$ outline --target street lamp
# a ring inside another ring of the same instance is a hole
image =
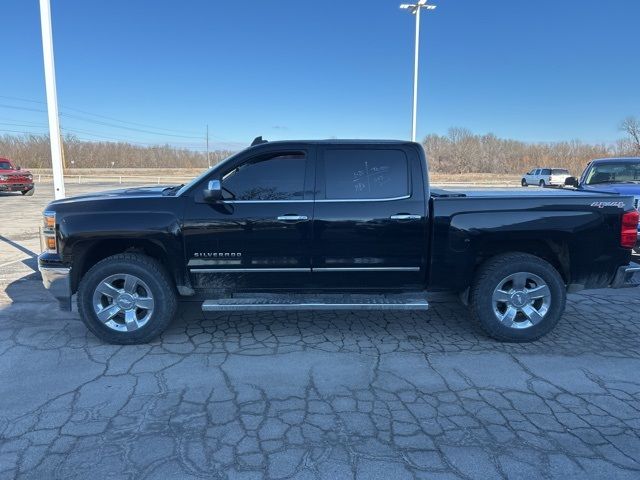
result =
[[[421,9],[433,10],[436,9],[436,5],[427,4],[427,0],[420,0],[414,4],[401,4],[399,8],[408,10],[416,17],[415,38],[414,78],[413,91],[412,131],[411,139],[415,142],[416,138],[417,112],[418,77],[419,51],[420,19],[420,13]]]

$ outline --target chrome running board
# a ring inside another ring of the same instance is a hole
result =
[[[229,298],[210,299],[203,302],[201,311],[208,312],[245,311],[265,311],[290,310],[294,311],[325,310],[382,310],[387,311],[391,310],[402,311],[410,310],[414,311],[419,310],[428,310],[428,303],[423,293],[415,294],[396,294],[374,295],[354,294],[334,295],[330,294],[322,295],[270,294],[247,296],[236,296]]]

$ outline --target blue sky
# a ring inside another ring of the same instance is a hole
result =
[[[205,126],[209,124],[212,146],[244,144],[259,134],[269,139],[296,138],[408,138],[410,131],[414,25],[412,16],[398,8],[399,0],[337,1],[246,0],[242,1],[52,0],[54,38],[59,99],[63,126],[82,138],[131,140],[143,143],[166,142],[202,149]],[[439,9],[423,15],[418,134],[444,133],[453,125],[527,141],[585,140],[611,142],[623,135],[616,129],[623,117],[640,114],[640,71],[638,26],[640,0],[433,0]],[[0,80],[0,131],[46,131],[45,99],[38,0],[3,0],[0,5],[3,26],[0,56],[3,71]]]

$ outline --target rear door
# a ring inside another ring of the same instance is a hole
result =
[[[428,245],[426,232],[427,218],[425,182],[426,175],[414,149],[409,146],[383,145],[367,146],[346,144],[319,146],[318,154],[312,254],[313,284],[325,289],[384,290],[420,288],[424,285],[425,273],[423,266]]]

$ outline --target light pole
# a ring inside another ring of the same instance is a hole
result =
[[[418,79],[419,51],[420,19],[420,12],[422,8],[429,10],[434,10],[436,5],[427,4],[427,0],[420,0],[414,4],[401,4],[399,8],[408,10],[416,17],[415,36],[415,46],[414,69],[413,98],[412,121],[412,129],[411,140],[415,142],[416,140],[417,114]]]
[[[206,154],[208,166],[209,170],[211,168],[211,164],[209,152],[209,128],[207,123],[206,128]]]
[[[54,199],[60,199],[65,197],[65,190],[63,173],[62,150],[58,110],[53,46],[51,20],[51,12],[49,0],[40,0],[41,25],[43,49],[45,80],[50,141],[52,160],[52,169],[54,189]]]

